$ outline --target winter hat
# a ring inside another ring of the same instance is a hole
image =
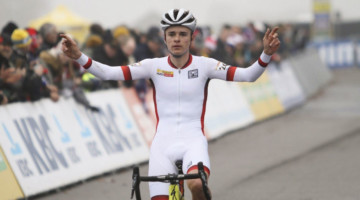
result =
[[[11,38],[12,42],[14,47],[19,48],[21,48],[26,47],[30,45],[32,40],[27,31],[23,29],[17,29],[12,33]]]
[[[7,23],[3,28],[1,32],[2,34],[6,34],[11,35],[15,29],[19,28],[18,27],[15,23],[10,21],[10,22]]]
[[[113,37],[116,38],[120,36],[126,36],[130,35],[130,34],[129,30],[125,27],[124,26],[120,26],[116,28],[115,28],[113,32]]]

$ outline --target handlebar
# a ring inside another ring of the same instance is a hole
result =
[[[139,169],[137,166],[133,168],[132,185],[131,198],[132,200],[135,193],[136,199],[137,200],[141,200],[140,189],[140,183],[141,181],[146,182],[169,182],[175,180],[195,179],[200,178],[203,186],[203,189],[206,199],[210,200],[211,196],[208,187],[207,180],[207,176],[204,170],[203,163],[199,161],[198,166],[198,174],[172,174],[156,176],[140,176]]]

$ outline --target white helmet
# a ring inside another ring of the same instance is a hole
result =
[[[181,9],[173,9],[164,14],[160,23],[161,24],[161,28],[165,31],[168,27],[173,26],[184,26],[188,28],[193,32],[195,30],[196,24],[196,20],[192,14],[187,10]]]

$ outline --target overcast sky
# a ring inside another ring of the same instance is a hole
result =
[[[38,18],[46,14],[54,9],[59,5],[64,5],[76,14],[92,22],[97,22],[101,24],[106,28],[110,28],[120,24],[125,24],[131,27],[141,28],[145,28],[151,25],[158,25],[161,14],[172,8],[185,8],[191,10],[198,19],[198,25],[209,25],[216,27],[224,23],[237,24],[242,25],[250,21],[263,21],[272,23],[281,22],[294,22],[311,21],[312,17],[312,0],[209,0],[108,0],[0,0],[0,27],[2,27],[10,20],[16,22],[20,27],[24,27],[28,25],[30,21]],[[360,0],[331,0],[332,8],[333,12],[337,11],[341,13],[342,19],[346,21],[360,20]]]

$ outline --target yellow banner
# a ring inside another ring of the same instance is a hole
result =
[[[24,195],[20,187],[12,170],[10,167],[1,147],[0,148],[0,200],[6,200],[13,199],[24,198]]]
[[[314,0],[313,3],[313,9],[314,13],[330,13],[331,8],[331,4],[330,4],[329,0]]]
[[[267,71],[254,83],[240,83],[240,87],[241,87],[250,105],[255,117],[256,121],[259,121],[284,112],[284,108],[279,99],[268,77]]]

